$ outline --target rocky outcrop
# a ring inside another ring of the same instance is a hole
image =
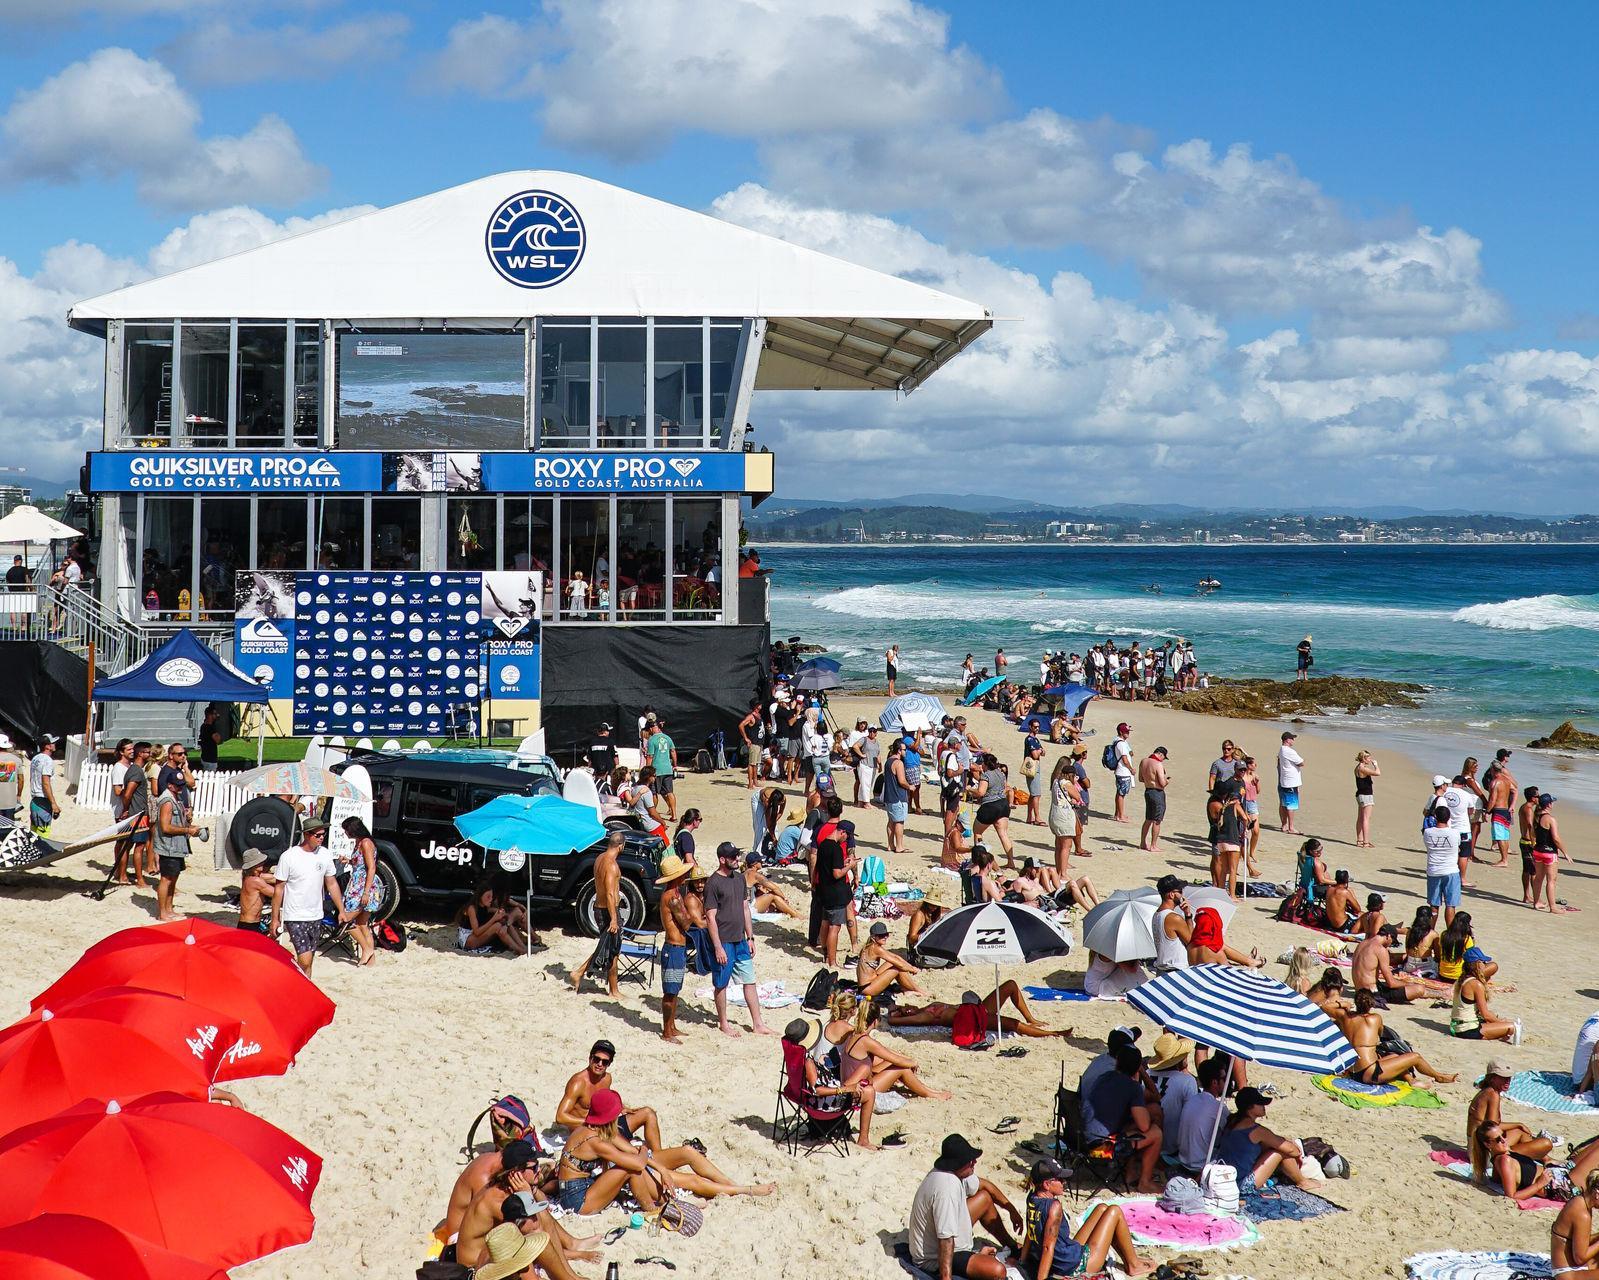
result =
[[[1332,676],[1305,681],[1235,680],[1213,681],[1209,688],[1192,690],[1170,696],[1166,702],[1177,709],[1231,718],[1270,719],[1326,715],[1340,710],[1353,715],[1364,706],[1391,706],[1414,708],[1420,705],[1417,695],[1426,691],[1418,684],[1352,677]]]
[[[1530,748],[1599,751],[1599,735],[1578,730],[1572,721],[1564,721],[1548,736],[1536,739],[1526,744]]]

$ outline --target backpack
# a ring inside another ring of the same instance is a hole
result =
[[[1114,772],[1118,764],[1118,754],[1116,748],[1116,741],[1112,741],[1105,746],[1102,752],[1102,766]]]
[[[391,921],[386,920],[373,923],[372,932],[375,946],[388,951],[403,952],[408,944],[408,938],[404,931],[398,928]]]
[[[482,1122],[488,1120],[495,1150],[502,1150],[511,1141],[521,1139],[530,1143],[537,1154],[544,1155],[547,1151],[531,1120],[529,1110],[524,1102],[514,1095],[506,1095],[493,1101],[475,1117],[470,1126],[464,1151],[474,1153],[476,1146],[476,1134]]]
[[[956,1047],[969,1048],[984,1043],[988,1033],[988,1011],[983,1004],[962,1003],[956,1011],[952,1023],[952,1041]]]
[[[813,1012],[820,1012],[826,1010],[837,988],[839,979],[836,972],[825,967],[818,970],[807,985],[802,1000],[802,1009]]]

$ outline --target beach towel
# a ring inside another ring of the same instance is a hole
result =
[[[1160,1207],[1155,1197],[1136,1196],[1110,1198],[1105,1202],[1121,1205],[1135,1244],[1191,1250],[1227,1249],[1247,1247],[1257,1242],[1261,1236],[1253,1224],[1237,1216],[1211,1213],[1184,1214],[1172,1213]]]
[[[1429,1152],[1429,1157],[1434,1163],[1439,1165],[1451,1176],[1467,1182],[1471,1182],[1471,1167],[1467,1151],[1457,1148],[1449,1148],[1444,1150]],[[1529,1211],[1557,1210],[1563,1207],[1564,1201],[1535,1196],[1515,1202],[1518,1210]],[[1503,1191],[1491,1182],[1485,1182],[1477,1185],[1492,1195],[1503,1196]]]
[[[1246,1180],[1241,1190],[1240,1215],[1253,1222],[1276,1221],[1302,1221],[1344,1211],[1342,1207],[1320,1196],[1289,1184],[1274,1185],[1263,1189],[1255,1187],[1252,1180]]]
[[[1562,1070],[1519,1072],[1512,1077],[1507,1095],[1511,1100],[1536,1109],[1574,1115],[1599,1115],[1599,1106],[1595,1106],[1595,1091],[1576,1093],[1570,1075]]]
[[[1414,1255],[1406,1260],[1407,1271],[1412,1280],[1510,1280],[1511,1275],[1518,1272],[1533,1276],[1544,1277],[1551,1275],[1550,1255],[1509,1251],[1483,1251],[1467,1252],[1447,1250]]]
[[[886,1030],[900,1036],[913,1038],[918,1037],[940,1037],[948,1040],[951,1035],[951,1028],[942,1026],[902,1025],[884,1024]]]
[[[1344,1076],[1323,1075],[1312,1078],[1312,1084],[1347,1107],[1358,1109],[1404,1106],[1420,1109],[1437,1109],[1446,1106],[1444,1099],[1430,1090],[1414,1086],[1400,1080],[1387,1084],[1365,1084]]]
[[[804,996],[787,992],[783,980],[775,980],[758,984],[757,990],[759,1003],[763,1009],[777,1009],[801,1004]],[[698,1000],[712,1000],[715,994],[713,986],[704,986],[695,993]]]
[[[1035,985],[1023,987],[1025,995],[1032,1000],[1051,1002],[1070,1001],[1086,1001],[1094,998],[1081,990],[1055,988]],[[1107,999],[1125,1002],[1125,997],[1104,997]]]

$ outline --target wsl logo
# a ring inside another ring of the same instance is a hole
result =
[[[486,232],[486,251],[493,266],[502,277],[520,287],[537,289],[551,287],[568,277],[582,261],[586,240],[584,225],[576,210],[562,198],[549,191],[531,190],[508,197],[491,215]]]

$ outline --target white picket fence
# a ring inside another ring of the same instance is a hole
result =
[[[214,819],[231,816],[250,796],[227,781],[228,775],[215,773],[197,772],[193,806],[195,816]],[[111,764],[85,762],[79,772],[76,800],[81,807],[111,810]]]

